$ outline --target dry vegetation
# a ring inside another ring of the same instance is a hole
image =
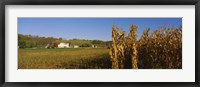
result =
[[[129,68],[138,69],[136,68],[145,69],[181,69],[182,67],[182,28],[177,29],[173,28],[169,29],[170,28],[163,28],[153,31],[150,34],[150,29],[148,29],[144,31],[142,36],[141,37],[138,41],[136,40],[137,32],[137,26],[135,25],[131,25],[130,30],[130,32],[128,36],[126,36],[125,32],[121,30],[119,31],[118,27],[113,25],[112,30],[112,46],[109,53],[111,58],[112,64],[112,68],[118,69]]]
[[[109,53],[110,55],[110,56],[112,63],[112,68],[116,69],[121,68],[119,69],[128,68],[132,68],[136,69],[138,68],[137,63],[138,59],[137,52],[137,42],[136,37],[137,31],[136,33],[137,26],[132,25],[130,31],[129,35],[127,37],[125,33],[125,32],[121,30],[119,31],[118,27],[114,26],[112,28],[112,46]]]

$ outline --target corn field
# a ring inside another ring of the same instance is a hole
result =
[[[112,26],[112,45],[109,52],[112,64],[112,68],[115,69],[165,69],[181,69],[182,67],[182,27],[176,29],[174,28],[161,28],[157,30],[153,31],[150,31],[150,29],[146,29],[143,33],[141,37],[137,41],[137,30],[138,26],[134,25],[131,25],[129,34],[127,36],[126,33],[121,29],[120,29],[116,26]]]

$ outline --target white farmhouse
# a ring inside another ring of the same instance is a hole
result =
[[[78,45],[74,45],[74,48],[79,48],[79,46]]]
[[[92,45],[92,48],[97,48],[97,46],[96,45]]]
[[[58,48],[69,48],[69,43],[60,43],[59,45],[58,43]]]

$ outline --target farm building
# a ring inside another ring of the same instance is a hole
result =
[[[50,48],[50,44],[48,44],[44,47],[46,48]]]
[[[96,45],[92,45],[92,48],[97,48],[97,46]]]
[[[74,45],[74,48],[79,48],[79,46],[78,45]]]
[[[69,43],[60,43],[59,45],[58,43],[58,48],[69,48],[69,46],[70,48]]]

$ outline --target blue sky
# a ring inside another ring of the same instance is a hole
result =
[[[151,30],[155,30],[162,26],[175,27],[177,27],[182,24],[182,18],[18,18],[18,33],[21,34],[28,34],[41,36],[48,37],[53,37],[57,38],[61,37],[65,39],[70,39],[77,38],[81,39],[98,40],[102,40],[106,41],[111,40],[111,35],[112,25],[116,25],[120,28],[121,28],[128,33],[131,24],[134,24],[138,26],[138,38],[140,37],[142,33],[145,29],[150,28]]]

